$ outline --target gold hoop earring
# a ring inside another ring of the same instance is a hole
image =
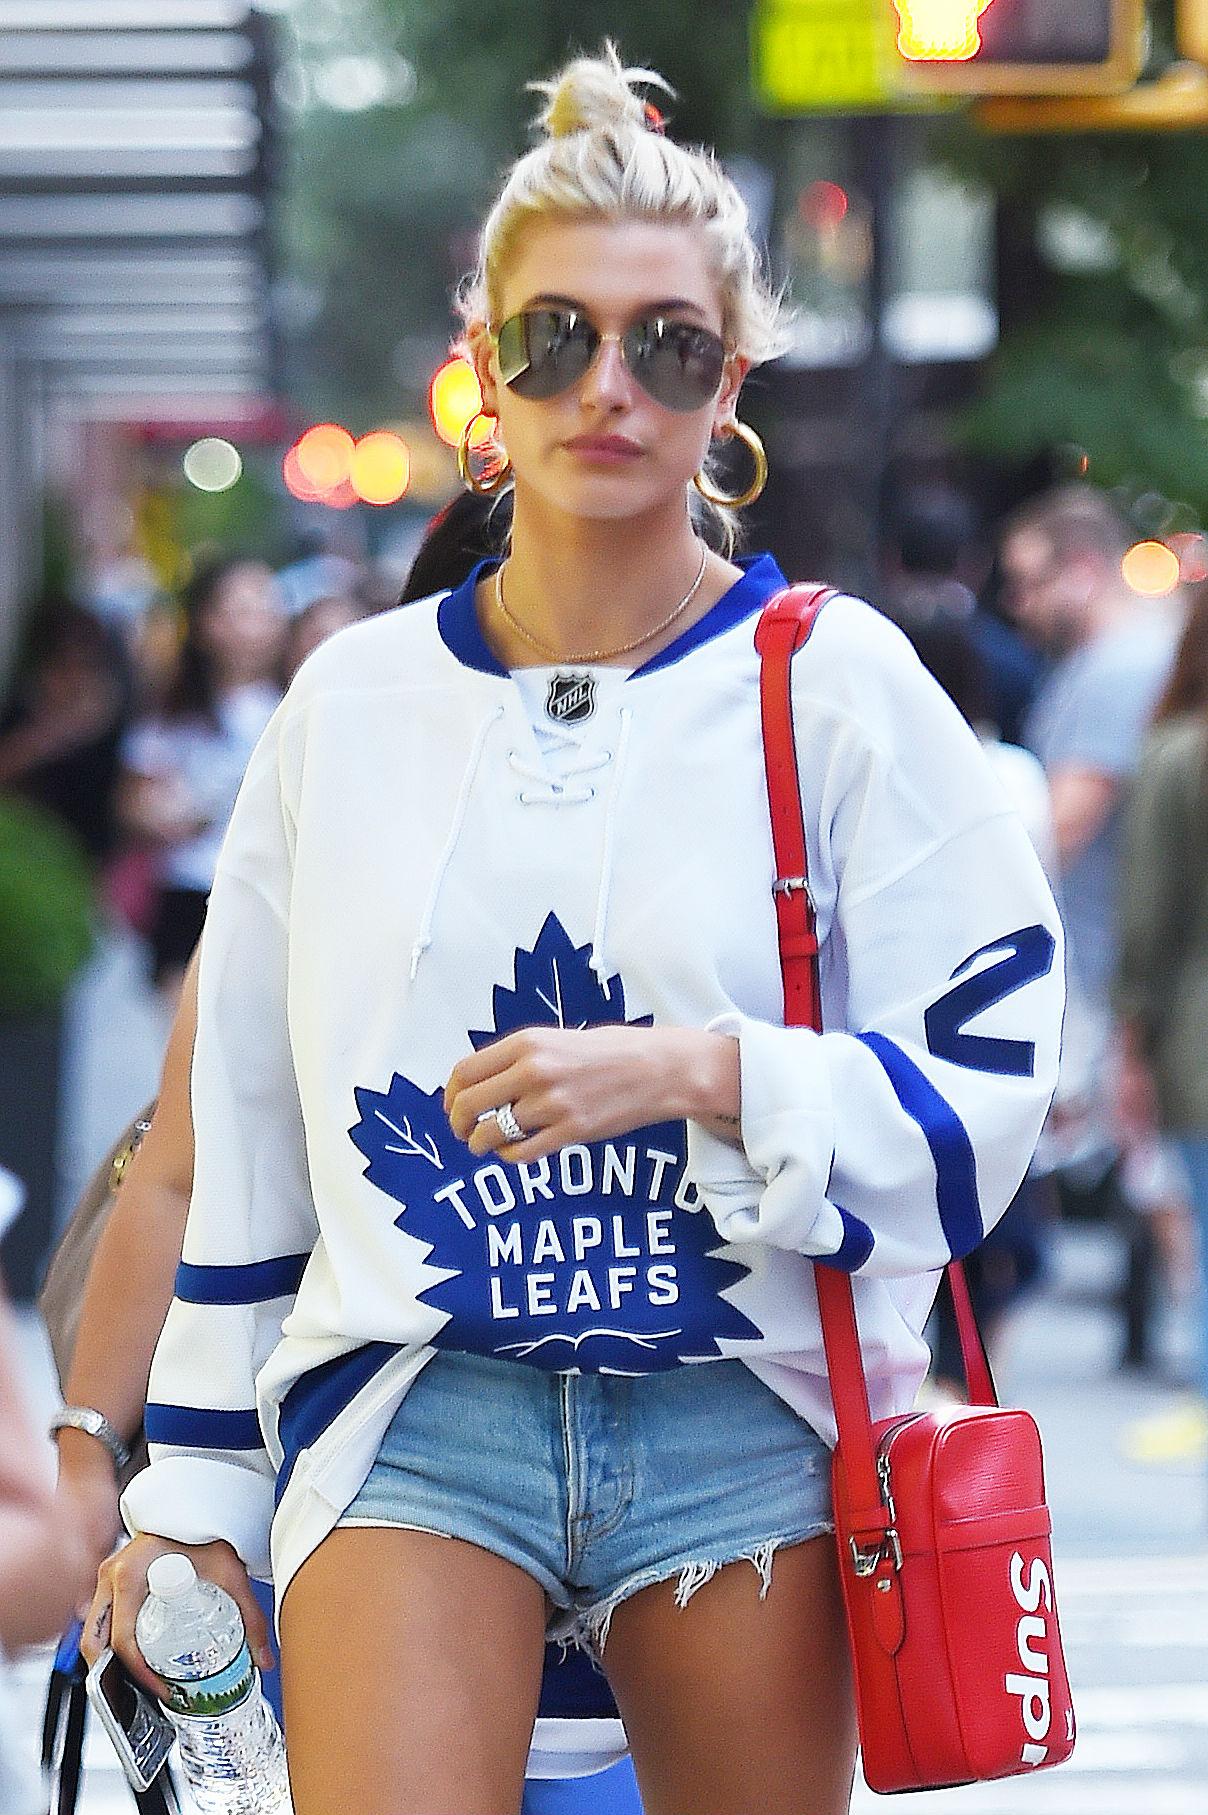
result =
[[[717,492],[703,478],[703,472],[697,472],[692,483],[706,501],[718,507],[739,509],[751,503],[759,497],[765,487],[768,475],[768,461],[762,440],[753,429],[738,420],[728,426],[727,438],[736,438],[748,449],[754,462],[754,470],[751,482],[744,491],[730,496]]]
[[[489,443],[483,443],[478,445],[493,445],[497,456],[496,463],[488,467],[480,474],[474,471],[471,461],[471,432],[479,419],[477,415],[466,424],[459,441],[457,457],[459,474],[466,487],[476,495],[487,497],[496,495],[507,482],[511,475],[511,461],[492,436]],[[498,461],[498,454],[502,454],[502,463]]]

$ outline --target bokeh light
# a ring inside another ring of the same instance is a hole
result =
[[[482,395],[477,376],[471,363],[461,356],[454,356],[441,365],[433,376],[429,389],[429,412],[437,435],[450,446],[458,446],[467,423],[479,415],[482,409]]]
[[[1123,557],[1122,570],[1124,580],[1133,591],[1144,597],[1155,598],[1167,596],[1177,588],[1181,578],[1180,559],[1177,553],[1163,542],[1145,539],[1133,545]]]
[[[349,478],[355,446],[353,438],[347,430],[335,423],[320,423],[308,429],[295,444],[297,466],[306,482],[320,494],[332,491]]]
[[[897,42],[901,55],[908,60],[962,61],[975,57],[982,46],[977,22],[992,0],[895,0],[900,26]]]
[[[242,457],[232,443],[220,437],[204,437],[194,442],[183,455],[182,466],[186,479],[199,490],[216,493],[230,489],[240,478],[243,468]]]
[[[284,482],[290,494],[301,502],[314,503],[324,502],[325,493],[313,485],[302,470],[298,455],[298,448],[296,444],[285,453],[282,464],[282,470]]]
[[[381,430],[363,436],[355,446],[348,480],[355,495],[368,504],[382,506],[397,502],[406,492],[410,475],[410,455],[406,444],[400,436],[388,430]]]
[[[850,203],[848,194],[838,183],[819,179],[807,185],[798,196],[798,213],[805,224],[818,232],[837,231],[849,213]]]

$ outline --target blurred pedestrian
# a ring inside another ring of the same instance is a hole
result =
[[[0,790],[22,795],[53,812],[94,862],[100,865],[112,855],[116,838],[115,804],[121,743],[131,706],[132,673],[120,639],[85,608],[62,596],[40,600],[30,624],[14,694],[0,721]]]
[[[1112,985],[1116,963],[1123,805],[1153,710],[1171,672],[1184,601],[1143,599],[1124,580],[1123,560],[1133,538],[1112,501],[1089,485],[1060,487],[1021,508],[1005,525],[1000,551],[1008,604],[1020,626],[1050,651],[1055,661],[1025,722],[1025,740],[1044,764],[1051,792],[1059,895],[1066,932],[1070,990],[1058,1098],[1043,1149],[1059,1176],[1100,1177],[1106,1201],[1121,1219],[1128,1251],[1122,1297],[1125,1320],[1123,1360],[1140,1365],[1150,1360],[1158,1247],[1153,1220],[1178,1214],[1178,1180],[1159,1144],[1124,1138],[1115,1113]]]
[[[1129,800],[1122,876],[1119,961],[1116,1002],[1123,1023],[1123,1110],[1142,1134],[1155,1128],[1175,1141],[1185,1167],[1194,1217],[1198,1283],[1196,1372],[1193,1394],[1173,1409],[1130,1429],[1125,1440],[1129,1453],[1141,1461],[1208,1457],[1208,590],[1201,588],[1191,609],[1170,680],[1158,706]]]
[[[331,636],[370,614],[367,608],[354,593],[334,593],[318,597],[300,610],[289,622],[285,640],[283,665],[285,678],[291,680],[304,660]]]
[[[1027,504],[1006,523],[1000,548],[1008,602],[1017,623],[1055,658],[1026,719],[1024,741],[1041,758],[1050,786],[1070,972],[1091,1006],[1103,1014],[1115,965],[1115,926],[1123,800],[1151,715],[1171,670],[1180,628],[1179,602],[1141,598],[1125,581],[1121,564],[1133,538],[1110,500],[1090,487],[1066,487]]]
[[[987,565],[978,515],[967,496],[949,483],[937,480],[905,486],[890,513],[884,558],[885,573],[879,605],[909,636],[937,622],[965,625],[984,674],[986,716],[1011,745],[1018,745],[1024,720],[1043,676],[1045,662],[1039,651],[1012,626],[979,603],[978,593],[985,584]]]
[[[234,556],[200,568],[183,594],[185,629],[175,679],[158,714],[132,728],[123,747],[122,819],[129,835],[149,841],[158,853],[158,890],[149,934],[153,980],[174,1004],[186,965],[200,933],[222,838],[250,755],[280,698],[285,618],[270,570],[261,563]]]
[[[265,1630],[246,1578],[273,1556],[295,1808],[493,1815],[520,1809],[547,1637],[600,1659],[614,1689],[651,1814],[838,1815],[848,1807],[856,1741],[826,1461],[835,1433],[808,1257],[852,1271],[876,1415],[910,1408],[926,1362],[920,1333],[940,1267],[999,1217],[1025,1168],[1054,1080],[1060,1016],[1060,929],[1042,871],[967,728],[891,625],[857,601],[833,600],[792,674],[828,1033],[783,1025],[753,629],[785,579],[769,556],[731,562],[730,517],[691,513],[693,492],[720,508],[709,442],[738,437],[762,478],[762,448],[735,415],[745,373],[784,343],[737,191],[710,156],[677,146],[610,47],[545,83],[544,139],[508,173],[466,301],[467,341],[499,436],[484,473],[462,448],[471,483],[515,486],[507,559],[480,564],[461,586],[341,632],[305,664],[257,751],[224,847],[201,948],[191,1094],[196,1163],[181,1273],[152,1367],[149,1464],[122,1497],[133,1542],[103,1569],[84,1637],[90,1655],[106,1637],[146,1682],[132,1632],[152,1556],[182,1548],[241,1599],[258,1652]],[[937,1181],[936,1137],[907,1105],[943,1092],[943,1129],[963,1129],[957,1214]],[[972,1013],[1013,1065],[979,1066],[961,1029]]]

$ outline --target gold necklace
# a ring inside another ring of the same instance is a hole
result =
[[[689,591],[664,619],[651,629],[635,639],[615,648],[574,655],[563,654],[541,640],[518,621],[508,609],[503,597],[502,578],[503,564],[495,571],[495,596],[499,611],[511,628],[531,646],[554,662],[583,665],[609,661],[633,651],[652,640],[672,625],[693,601],[704,579],[707,563],[707,549],[703,549],[699,569]]]

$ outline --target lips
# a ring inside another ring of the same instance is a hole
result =
[[[612,459],[639,456],[643,451],[640,445],[623,436],[611,435],[586,435],[571,439],[564,444],[568,450],[587,456],[596,456]]]

